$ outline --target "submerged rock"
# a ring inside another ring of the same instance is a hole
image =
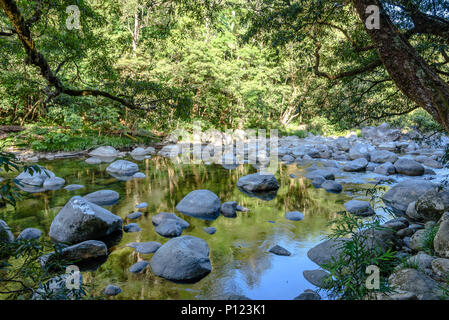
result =
[[[107,286],[104,291],[104,295],[109,296],[115,296],[121,293],[122,292],[121,288],[115,285],[111,285],[111,284]]]
[[[238,215],[236,213],[238,204],[234,201],[229,201],[231,202],[226,202],[221,205],[221,209],[220,210],[222,215],[229,218],[234,218]]]
[[[95,204],[100,205],[98,206],[112,205],[117,203],[120,197],[118,192],[111,190],[101,190],[99,191],[93,192],[88,194],[83,197],[85,200]]]
[[[287,212],[285,216],[286,219],[293,221],[300,221],[304,220],[304,214],[300,212],[296,211],[291,211],[293,212]]]
[[[122,219],[103,208],[95,204],[91,203],[79,196],[76,196],[71,198],[63,208],[58,213],[51,224],[49,235],[52,240],[60,242],[77,243],[88,240],[99,240],[117,231],[122,229]]]
[[[270,252],[277,255],[284,256],[290,256],[291,254],[288,250],[278,245],[274,245],[269,251]]]
[[[274,191],[279,189],[279,185],[275,177],[271,174],[267,174],[255,173],[256,174],[251,174],[240,178],[237,183],[237,187],[251,193],[258,192]]]
[[[140,273],[147,267],[149,263],[146,261],[139,261],[133,265],[128,269],[129,271],[130,272],[135,274]]]
[[[306,289],[303,293],[293,299],[294,300],[321,300],[321,296],[316,292],[312,290],[308,289]]]
[[[216,219],[220,213],[220,200],[216,194],[208,190],[196,190],[191,192],[186,196],[177,204],[176,209],[182,213],[196,218],[209,219]]]
[[[211,266],[209,258],[209,247],[204,240],[191,236],[181,236],[170,240],[167,242],[155,253],[150,261],[151,268],[154,274],[167,280],[185,282],[192,282],[200,279],[207,275],[211,270]]]
[[[63,188],[68,191],[72,191],[84,188],[86,186],[77,184],[70,184],[72,185],[67,185],[67,186]]]

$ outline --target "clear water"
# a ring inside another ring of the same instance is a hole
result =
[[[143,230],[137,233],[124,233],[120,243],[112,248],[107,261],[97,271],[83,273],[84,281],[91,286],[94,293],[101,293],[106,285],[112,283],[120,286],[124,292],[113,299],[218,299],[231,294],[244,295],[252,299],[292,299],[307,289],[318,289],[304,279],[302,271],[317,269],[317,265],[308,259],[307,251],[322,240],[329,231],[328,222],[336,217],[336,212],[343,210],[345,202],[355,197],[359,199],[367,198],[365,189],[373,186],[349,184],[344,185],[345,191],[339,195],[328,193],[322,189],[315,189],[301,174],[304,169],[295,164],[287,166],[280,165],[276,176],[281,186],[274,200],[265,201],[245,195],[236,188],[236,181],[243,176],[257,171],[251,165],[243,165],[234,170],[227,170],[219,165],[178,165],[168,159],[157,157],[143,161],[135,161],[148,178],[122,182],[108,175],[105,170],[108,164],[88,165],[81,159],[58,160],[39,163],[65,179],[68,184],[83,184],[86,188],[74,191],[59,190],[27,195],[16,207],[0,208],[0,218],[7,222],[16,236],[26,227],[37,227],[47,235],[52,219],[72,196],[85,194],[102,189],[111,189],[120,193],[119,203],[105,208],[124,219],[124,223],[137,222]],[[209,244],[212,272],[195,284],[176,284],[153,275],[149,267],[141,274],[136,275],[129,272],[128,268],[139,260],[150,260],[152,255],[141,255],[125,245],[131,242],[156,241],[164,244],[168,239],[160,236],[156,233],[151,221],[152,216],[160,212],[174,212],[191,224],[182,234],[203,238]],[[239,212],[236,219],[221,217],[213,221],[206,221],[186,216],[176,211],[175,206],[187,193],[198,189],[208,189],[216,193],[222,202],[237,201],[240,205],[249,208],[250,212]],[[135,206],[142,201],[150,204],[144,211],[144,215],[135,221],[126,221],[125,217],[130,213],[136,211]],[[298,223],[284,219],[285,212],[298,210],[304,213],[306,218]],[[293,254],[289,257],[277,256],[267,251],[276,244],[283,246]],[[202,230],[208,225],[217,228],[216,234],[210,235]],[[295,174],[298,178],[292,179],[289,174]]]

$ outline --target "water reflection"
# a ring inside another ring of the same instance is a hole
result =
[[[342,204],[350,198],[347,194],[330,194],[321,189],[316,189],[304,178],[291,179],[290,175],[301,176],[302,169],[295,165],[281,166],[276,174],[280,187],[272,201],[249,196],[238,190],[236,184],[239,177],[256,172],[252,165],[241,165],[231,171],[219,165],[196,165],[174,164],[168,159],[157,157],[136,162],[141,172],[146,173],[146,178],[120,181],[110,176],[105,170],[108,164],[90,165],[81,160],[70,159],[41,163],[68,183],[86,185],[84,189],[69,191],[63,189],[41,193],[28,194],[24,200],[18,203],[16,210],[11,207],[0,208],[0,218],[7,222],[16,235],[26,227],[36,227],[48,234],[52,219],[71,197],[105,189],[116,190],[120,195],[119,203],[104,207],[124,219],[124,224],[135,222],[142,228],[141,232],[124,234],[111,250],[108,260],[95,271],[87,272],[83,275],[86,282],[91,285],[94,291],[100,293],[107,284],[113,283],[122,287],[123,293],[112,299],[219,299],[233,294],[244,295],[254,299],[292,299],[306,289],[316,289],[303,278],[301,271],[315,269],[316,265],[307,258],[306,251],[316,244],[328,230],[328,221],[344,208]],[[182,234],[200,237],[209,243],[212,272],[200,281],[193,284],[176,284],[157,277],[148,268],[141,274],[131,274],[127,269],[138,261],[151,259],[152,254],[144,255],[125,245],[132,242],[156,241],[164,244],[168,239],[156,234],[151,218],[159,212],[174,212],[191,225]],[[207,189],[216,193],[222,202],[237,201],[239,205],[249,208],[249,212],[237,212],[237,218],[230,219],[222,216],[212,222],[193,218],[176,211],[175,206],[187,193],[198,189]],[[266,252],[275,244],[283,246],[293,254],[289,257],[281,257]],[[139,210],[144,213],[140,219],[129,221],[125,217],[136,210],[135,205],[146,201],[149,207]],[[284,216],[287,211],[302,211],[306,218],[299,222],[287,221]],[[218,231],[213,235],[206,234],[203,227],[215,227]],[[351,186],[346,191],[360,194],[360,186]]]

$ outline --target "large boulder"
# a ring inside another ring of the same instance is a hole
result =
[[[449,219],[443,219],[443,220],[440,225],[439,229],[434,239],[434,249],[437,254],[441,257],[445,258],[449,258]]]
[[[389,190],[382,198],[385,204],[392,208],[396,212],[403,214],[406,212],[407,208],[410,203],[418,200],[421,195],[428,191],[436,188],[436,185],[428,181],[420,180],[421,181],[411,180],[406,180],[396,185]]]
[[[211,272],[211,264],[209,258],[209,246],[204,240],[191,236],[181,236],[170,240],[157,250],[150,261],[150,265],[153,273],[160,277],[173,281],[184,282],[193,282],[202,278]]]
[[[397,161],[398,157],[395,153],[385,150],[377,150],[370,153],[370,155],[371,161],[377,163],[384,163],[389,162],[393,163]]]
[[[182,213],[193,217],[207,219],[216,219],[220,212],[221,203],[217,195],[209,190],[196,190],[191,192],[187,195],[177,204],[176,209]]]
[[[416,201],[415,206],[416,217],[412,217],[417,219],[415,220],[426,221],[437,221],[442,217],[443,213],[449,210],[449,191],[445,190],[430,190],[425,193]]]
[[[79,196],[73,196],[59,212],[51,224],[49,235],[52,240],[60,242],[77,243],[89,240],[100,240],[113,233],[122,229],[122,219],[103,208],[95,204],[91,203]]]
[[[118,156],[118,152],[114,147],[110,146],[101,146],[103,147],[99,147],[89,153],[89,155],[93,157],[108,158],[113,158]]]
[[[370,216],[375,214],[374,210],[372,208],[370,203],[366,201],[354,200],[350,200],[352,201],[349,201],[344,204],[346,211],[354,215],[359,216]]]
[[[416,295],[419,300],[438,300],[441,294],[441,291],[437,282],[428,276],[424,273],[415,269],[408,268],[400,270],[392,274],[389,278],[389,283],[392,288],[398,293],[411,293]]]
[[[256,174],[251,174],[240,178],[237,183],[237,187],[251,193],[256,192],[263,192],[277,190],[279,189],[279,185],[275,177],[271,174],[267,174],[255,173]]]
[[[376,149],[372,146],[367,144],[360,143],[356,143],[349,151],[349,157],[351,160],[355,160],[360,158],[364,158],[369,161],[370,159],[370,152]]]
[[[122,176],[131,176],[138,172],[139,170],[138,166],[134,163],[126,160],[117,160],[112,163],[107,167],[106,171],[109,173],[113,175]]]
[[[14,236],[11,231],[9,227],[4,220],[0,220],[0,242],[7,242],[9,243],[14,241]]]
[[[118,192],[111,190],[102,190],[94,192],[85,195],[83,198],[88,201],[95,204],[102,206],[107,205],[111,205],[115,204],[119,200],[119,196]]]
[[[419,163],[411,159],[405,158],[399,158],[394,164],[397,173],[409,176],[420,176],[424,174],[425,172],[425,168]]]
[[[358,158],[358,159],[348,162],[343,168],[344,171],[347,172],[357,172],[364,171],[366,168],[368,164],[368,163],[367,159],[363,158]]]

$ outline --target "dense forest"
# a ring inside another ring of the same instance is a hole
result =
[[[279,128],[281,132],[301,135],[306,123],[310,132],[330,134],[386,120],[431,131],[447,129],[449,80],[448,20],[449,4],[445,1],[267,1],[220,0],[202,1],[78,1],[74,10],[71,1],[8,1],[1,1],[0,22],[0,89],[1,93],[0,110],[1,124],[26,127],[17,139],[30,145],[36,150],[81,149],[106,142],[118,146],[151,139],[176,127],[189,128],[194,121],[200,121],[205,128],[245,128],[252,127]],[[358,7],[365,4],[380,4],[380,30],[368,29],[363,21],[371,17]]]

